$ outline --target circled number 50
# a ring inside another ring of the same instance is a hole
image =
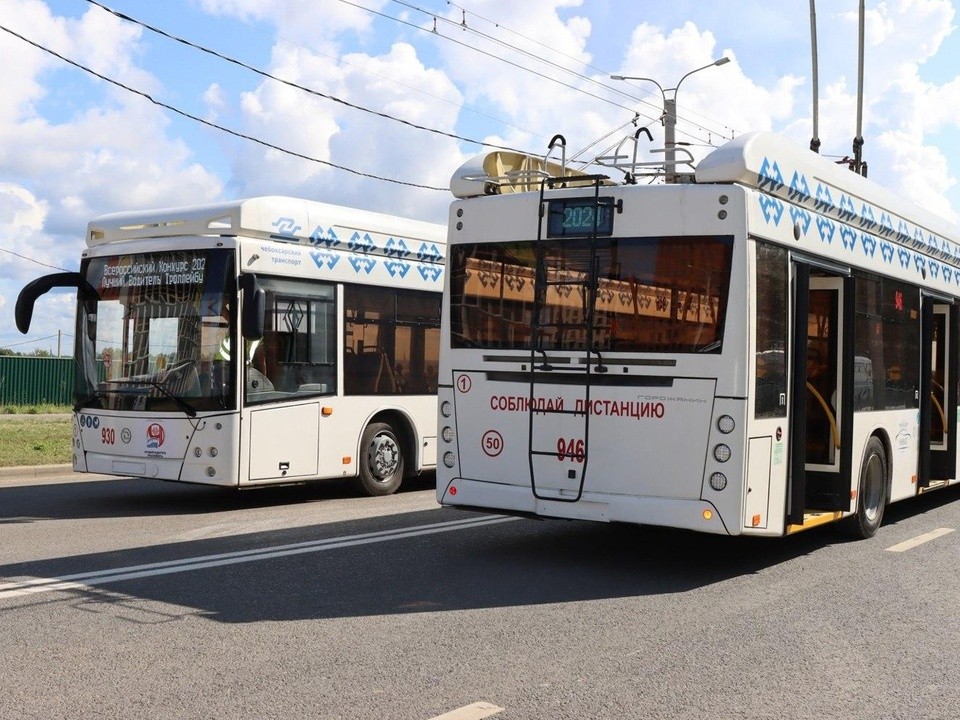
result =
[[[490,430],[485,432],[481,439],[481,446],[485,454],[491,457],[497,457],[503,451],[503,439],[500,433],[494,430]]]

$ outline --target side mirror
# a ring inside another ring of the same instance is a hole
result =
[[[258,340],[262,338],[264,333],[266,298],[266,292],[258,285],[256,276],[252,274],[243,274],[240,279],[240,288],[243,293],[243,306],[241,318],[241,335],[248,340]]]
[[[76,287],[85,301],[95,301],[99,299],[99,295],[96,290],[79,272],[65,272],[48,275],[34,280],[27,284],[19,293],[15,308],[15,320],[17,328],[22,334],[26,334],[29,330],[36,300],[51,289],[59,287]]]

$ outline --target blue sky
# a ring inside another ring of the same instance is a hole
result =
[[[543,153],[550,136],[563,132],[573,153],[630,121],[636,110],[661,144],[660,95],[653,83],[612,82],[610,73],[650,77],[669,89],[687,72],[725,54],[732,62],[688,77],[678,92],[678,137],[700,158],[726,137],[757,129],[775,130],[809,145],[811,130],[811,61],[809,3],[744,0],[540,0],[533,4],[492,0],[167,0],[160,2],[105,0],[100,3],[141,23],[125,21],[89,0],[0,0],[0,26],[186,113],[320,160],[423,185],[445,188],[453,171],[482,147],[360,112],[273,80],[147,30],[144,23],[306,88],[445,133]],[[77,269],[87,220],[114,211],[198,204],[261,194],[287,194],[443,222],[450,194],[367,179],[278,152],[197,123],[74,67],[1,30],[0,51],[5,103],[0,108],[0,347],[55,349],[57,332],[72,334],[73,298],[67,293],[44,297],[29,336],[18,335],[12,321],[17,292],[26,282],[56,268]],[[956,31],[959,0],[867,0],[864,153],[872,178],[957,223],[960,216],[960,37]],[[858,0],[817,0],[822,154],[849,155],[855,130]]]

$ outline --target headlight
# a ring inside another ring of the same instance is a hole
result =
[[[454,437],[454,432],[451,426],[446,426],[442,428],[441,435],[444,441],[449,443],[453,441]]]
[[[453,468],[456,463],[456,458],[454,452],[446,452],[443,457],[443,461],[444,465],[448,468]]]
[[[724,434],[730,434],[735,428],[735,420],[729,415],[721,415],[717,421],[717,427],[720,432]]]
[[[449,401],[443,401],[440,406],[440,410],[443,417],[447,418],[451,417],[452,413],[452,403]]]

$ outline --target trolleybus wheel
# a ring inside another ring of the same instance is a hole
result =
[[[359,465],[358,485],[361,491],[372,496],[379,496],[391,494],[399,488],[403,477],[405,463],[401,446],[396,434],[390,425],[385,423],[371,423],[364,431],[361,439]]]
[[[883,443],[876,437],[871,437],[867,444],[860,472],[857,497],[857,509],[854,515],[842,521],[843,529],[852,537],[866,539],[874,536],[880,526],[887,500],[887,460]]]

